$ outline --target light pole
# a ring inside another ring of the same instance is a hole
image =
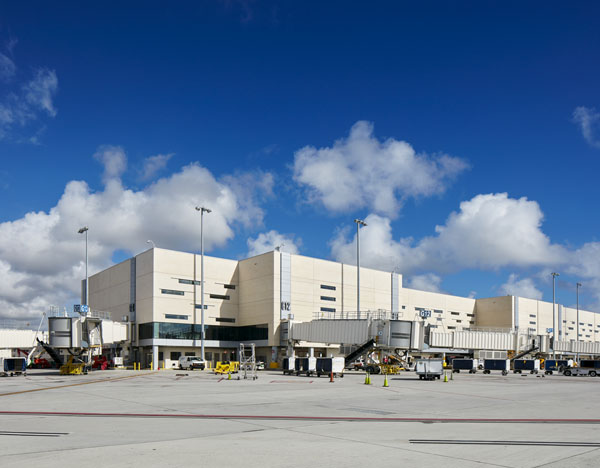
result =
[[[210,209],[203,207],[196,207],[195,209],[201,213],[201,360],[204,361],[205,359],[205,337],[204,314],[204,258],[203,235],[203,217],[204,213],[211,213]]]
[[[555,278],[560,275],[556,272],[552,272],[551,274],[553,278],[553,359],[556,360],[556,350],[555,352],[556,344],[556,327],[555,306]]]
[[[151,240],[147,240],[146,243],[151,244],[151,245],[153,249],[156,248],[155,243]]]
[[[87,226],[85,226],[78,230],[79,235],[85,233],[85,252],[86,274],[86,290],[85,305],[89,306],[89,286],[88,281],[89,283],[88,274],[88,230],[89,230]]]
[[[580,342],[579,335],[579,325],[580,320],[579,313],[579,288],[583,285],[577,281],[576,285],[577,317],[577,328],[576,326],[577,334],[577,338],[576,340],[577,344],[577,348],[576,359],[578,366],[579,364],[579,340]]]
[[[368,226],[364,221],[359,219],[354,220],[357,226],[357,318],[360,319],[360,247],[359,234],[360,226]]]

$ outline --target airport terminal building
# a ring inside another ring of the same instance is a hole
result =
[[[288,321],[305,322],[317,319],[362,319],[367,313],[397,320],[421,321],[431,333],[491,329],[520,329],[536,335],[545,335],[553,326],[552,303],[512,296],[475,299],[403,288],[400,274],[360,267],[360,314],[357,310],[357,266],[282,252],[276,250],[240,261],[204,256],[204,311],[206,360],[213,363],[222,360],[234,360],[240,343],[255,343],[257,359],[267,362],[280,362],[287,350],[281,336],[282,324]],[[130,347],[125,358],[147,366],[174,367],[182,355],[200,355],[201,337],[201,257],[197,254],[153,248],[89,277],[89,304],[92,309],[109,313],[112,320],[130,323]],[[576,310],[556,304],[557,339],[564,341],[577,341]],[[579,341],[600,342],[600,315],[580,309]],[[308,343],[296,343],[300,348],[314,346]]]

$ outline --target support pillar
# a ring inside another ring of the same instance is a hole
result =
[[[158,361],[159,353],[158,349],[159,349],[158,345],[153,345],[152,348],[152,357],[153,355],[152,362],[152,370],[157,370],[158,368],[159,363]]]

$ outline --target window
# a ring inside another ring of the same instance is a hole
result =
[[[456,323],[460,323],[463,321],[461,320],[455,320]]]
[[[188,320],[189,316],[187,315],[166,314],[165,314],[165,318],[168,319],[184,320]]]
[[[178,360],[181,356],[181,352],[172,351],[171,353],[170,351],[170,359],[173,360]]]
[[[529,324],[534,325],[536,325],[536,322],[534,321],[530,321]]]
[[[331,290],[335,291],[336,290],[336,286],[326,285],[322,284],[320,285],[321,289]]]
[[[432,311],[435,313],[442,314],[443,312],[443,310],[435,309]]]
[[[449,326],[446,328],[451,329],[456,329],[456,327],[454,326]]]
[[[438,328],[438,325],[430,325],[430,328]]]
[[[404,306],[403,304],[402,309],[405,310],[406,308],[405,304]]]
[[[334,301],[335,303],[336,299],[335,297],[325,296],[321,296],[320,299],[324,301]]]
[[[585,324],[581,322],[578,324],[582,326]]]
[[[588,323],[588,326],[591,327],[594,325]]]
[[[232,284],[224,284],[224,288],[227,289],[235,290],[236,289],[236,285]]]
[[[202,304],[195,304],[195,309],[202,309]],[[205,309],[209,308],[208,307],[205,303],[204,308]]]
[[[437,321],[441,321],[444,320],[440,317],[437,317],[436,319]]]
[[[466,314],[467,317],[474,317],[474,314]]]
[[[331,312],[335,313],[336,311],[336,309],[334,308],[321,307],[320,310],[322,312]]]
[[[226,295],[213,294],[209,294],[209,297],[213,299],[217,299],[228,300],[230,299],[230,296]]]
[[[135,310],[135,303],[130,303],[129,306],[129,312],[135,312],[136,308]]]
[[[201,283],[200,281],[197,281],[185,279],[180,279],[177,281],[181,284],[198,285],[202,284]]]
[[[161,293],[163,294],[167,294],[174,295],[182,296],[185,294],[184,291],[175,290],[167,289],[161,289]]]
[[[214,319],[218,322],[220,322],[235,323],[236,319],[234,318],[233,318],[218,317]]]
[[[195,353],[193,352],[185,352],[185,356],[195,356]]]
[[[450,312],[452,316],[453,315],[460,315],[460,313],[458,312]]]
[[[573,327],[569,327],[569,330],[573,330]]]
[[[470,321],[469,323],[472,325],[476,324],[475,323],[475,321]]]
[[[590,338],[590,335],[584,335],[588,338]]]
[[[534,318],[536,318],[536,315],[534,314],[529,314],[529,317]]]
[[[162,351],[159,351],[159,358],[158,356],[159,361],[165,360],[164,359],[164,355]]]

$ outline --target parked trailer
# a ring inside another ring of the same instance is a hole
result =
[[[573,367],[573,360],[559,360],[547,359],[544,363],[545,375],[552,375],[554,371],[558,372],[562,372],[566,368]]]
[[[489,374],[493,371],[501,371],[502,375],[507,375],[510,368],[510,360],[506,359],[484,359],[484,369],[483,374]]]
[[[416,361],[415,371],[418,376],[420,380],[429,380],[440,379],[443,372],[443,359],[421,359]]]
[[[336,376],[343,377],[343,373],[345,365],[345,359],[342,357],[320,357],[316,359],[316,369],[317,377],[320,377],[320,375],[331,375],[332,372],[335,378]]]
[[[517,359],[513,361],[513,372],[521,374],[524,371],[528,372],[531,374],[537,374],[540,369],[540,359],[530,360],[521,359]]]
[[[285,375],[287,374],[292,375],[295,371],[295,357],[285,357],[283,360],[283,374]]]
[[[579,366],[580,367],[568,367],[563,370],[563,375],[568,376],[589,376],[594,377],[600,375],[600,360],[581,360]]]
[[[0,358],[0,375],[5,376],[22,375],[26,375],[26,358],[21,357],[9,358]]]
[[[306,357],[302,358],[295,358],[295,370],[297,377],[302,373],[306,373],[307,376],[310,376],[311,374],[316,372],[316,358],[312,357]]]
[[[468,371],[470,373],[477,373],[478,361],[477,359],[468,359],[458,358],[452,360],[452,372],[458,373],[462,370]]]

